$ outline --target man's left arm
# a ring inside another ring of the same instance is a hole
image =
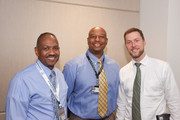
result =
[[[165,79],[164,77],[165,81],[165,95],[167,103],[167,105],[169,109],[171,116],[172,119],[175,120],[180,120],[180,113],[179,115],[180,109],[180,93],[176,82],[172,71],[168,63],[167,65],[164,73]]]

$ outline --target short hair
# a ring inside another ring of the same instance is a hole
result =
[[[127,34],[131,33],[132,32],[138,32],[144,41],[144,38],[145,40],[143,33],[140,29],[136,28],[133,27],[133,28],[128,29],[124,34],[124,40],[127,40],[125,38]]]
[[[41,34],[40,35],[37,40],[36,47],[38,47],[40,42],[40,39],[44,36],[48,34],[53,36],[53,37],[57,39],[55,35],[53,33],[47,32],[45,32]]]

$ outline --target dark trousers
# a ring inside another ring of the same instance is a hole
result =
[[[115,117],[114,113],[112,113],[108,116],[104,118],[100,119],[83,119],[75,115],[71,112],[69,112],[69,120],[115,120]]]

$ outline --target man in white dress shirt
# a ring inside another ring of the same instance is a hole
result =
[[[172,71],[168,63],[157,59],[152,58],[146,55],[144,48],[146,44],[146,42],[144,38],[144,36],[141,30],[137,28],[130,28],[125,32],[124,37],[125,41],[125,45],[128,51],[132,58],[132,60],[125,66],[120,70],[120,78],[119,95],[117,103],[118,107],[117,112],[117,116],[116,120],[132,120],[132,107],[133,89],[134,81],[136,73],[136,67],[133,63],[141,63],[140,67],[141,75],[140,101],[140,112],[141,120],[155,120],[163,116],[166,116],[169,110],[170,116],[170,120],[180,120],[180,94]]]

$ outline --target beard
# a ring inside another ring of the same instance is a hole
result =
[[[141,50],[141,52],[140,50],[138,54],[134,54],[130,52],[129,53],[132,57],[134,59],[140,58],[143,53],[144,53],[144,49]]]

